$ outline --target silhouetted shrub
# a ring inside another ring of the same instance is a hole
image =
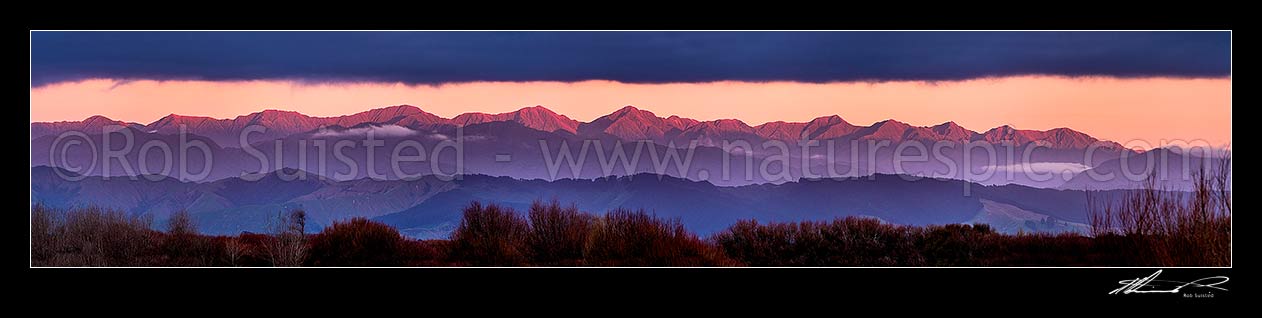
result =
[[[848,217],[830,221],[823,229],[824,243],[845,248],[841,250],[834,250],[829,254],[831,262],[838,262],[846,266],[920,266],[924,261],[924,256],[914,247],[914,242],[919,233],[915,227],[903,226],[888,224],[872,218]],[[813,265],[823,266],[827,263]],[[849,255],[848,259],[842,255]]]
[[[1072,233],[1063,233],[1054,235],[1045,233],[1034,233],[1018,235],[997,235],[992,237],[994,249],[989,252],[983,264],[990,266],[1119,266],[1115,252],[1095,246],[1096,239]]]
[[[64,223],[54,232],[59,236],[55,254],[52,261],[57,266],[140,266],[153,265],[161,262],[152,257],[158,246],[155,232],[149,229],[150,222],[148,218],[128,215],[120,211],[103,209],[95,207],[88,207],[69,211],[64,213]]]
[[[533,203],[529,211],[528,216],[530,229],[528,239],[533,264],[540,265],[580,265],[583,257],[583,251],[589,235],[593,218],[591,215],[579,212],[576,206],[562,208],[556,200],[546,205],[537,201]]]
[[[361,217],[357,217],[345,222],[336,222],[312,238],[307,265],[318,266],[405,266],[407,256],[404,252],[408,248],[406,240],[393,227]]]
[[[461,222],[452,235],[451,257],[458,262],[476,266],[515,266],[528,264],[527,234],[530,229],[526,220],[511,209],[492,204],[485,206],[478,202],[474,202],[464,210]]]
[[[988,265],[985,260],[991,251],[991,237],[996,233],[988,226],[976,226],[960,224],[927,226],[919,242],[921,252],[927,262],[926,266],[979,266]]]
[[[864,218],[848,217],[825,222],[774,223],[763,225],[751,220],[739,221],[727,230],[714,235],[711,240],[736,260],[751,266],[914,266],[924,262],[913,244],[916,234],[914,228],[884,224],[877,220]]]
[[[589,265],[606,266],[729,266],[734,264],[718,249],[702,241],[686,230],[678,220],[663,220],[642,211],[632,211],[618,208],[597,219],[585,250],[585,260]]]
[[[797,249],[794,245],[797,235],[797,224],[791,223],[775,223],[768,225],[761,225],[755,220],[740,220],[725,231],[717,234],[712,238],[729,256],[751,266],[783,266],[800,265]]]
[[[213,246],[207,237],[202,236],[198,233],[197,226],[188,212],[182,210],[174,213],[168,218],[166,235],[162,236],[162,249],[167,258],[164,263],[169,266],[211,266],[215,260],[215,255]]]
[[[406,240],[404,246],[402,254],[406,255],[405,266],[422,266],[426,267],[443,266],[450,265],[446,261],[446,256],[449,252],[450,248],[450,241],[446,240]]]

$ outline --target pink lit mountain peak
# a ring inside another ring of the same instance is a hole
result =
[[[364,124],[395,125],[417,130],[431,130],[443,127],[458,127],[496,122],[513,122],[531,129],[552,133],[564,132],[587,136],[607,135],[626,140],[649,140],[660,143],[686,144],[691,140],[701,140],[706,144],[725,139],[799,140],[886,140],[896,142],[913,140],[931,142],[935,141],[1006,143],[1025,145],[1035,143],[1058,149],[1084,149],[1101,141],[1089,135],[1067,128],[1058,128],[1045,131],[1016,129],[1008,124],[979,133],[965,128],[952,121],[929,127],[921,127],[890,119],[880,121],[868,126],[855,126],[837,115],[821,116],[806,122],[775,121],[753,126],[737,119],[721,119],[702,121],[673,115],[663,118],[650,111],[627,105],[589,122],[580,122],[541,106],[526,107],[510,112],[495,114],[474,112],[464,113],[448,119],[429,113],[410,105],[396,105],[335,117],[315,117],[292,111],[271,109],[227,119],[171,114],[146,125],[117,121],[99,115],[75,122],[32,123],[32,138],[72,130],[93,132],[107,125],[120,125],[163,134],[175,134],[182,127],[195,134],[205,136],[223,145],[236,146],[239,134],[247,127],[255,125],[267,128],[267,132],[251,138],[252,142],[259,139],[277,138],[330,126],[351,127]],[[1105,147],[1122,148],[1118,143],[1104,142]]]

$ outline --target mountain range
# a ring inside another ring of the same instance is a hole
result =
[[[288,168],[312,171],[339,181],[367,178],[404,179],[409,175],[478,174],[526,179],[598,178],[610,175],[661,174],[727,186],[795,181],[841,170],[847,176],[881,173],[950,178],[986,184],[1018,184],[1043,188],[1098,189],[1132,188],[1135,183],[1118,181],[1098,182],[1080,176],[1085,170],[1113,165],[1121,158],[1144,153],[1067,128],[1024,130],[1005,125],[980,132],[949,122],[924,128],[893,120],[880,121],[867,126],[853,125],[837,115],[819,117],[807,122],[770,122],[755,126],[733,119],[703,121],[675,116],[664,117],[629,105],[589,122],[580,122],[538,105],[500,114],[466,113],[447,119],[406,104],[335,117],[314,117],[291,111],[266,110],[228,120],[171,114],[149,124],[127,123],[96,115],[77,122],[36,122],[31,124],[31,166],[79,166],[100,168],[83,174],[99,176],[123,176],[141,173],[137,167],[143,160],[149,173],[165,174],[161,157],[151,152],[142,155],[140,146],[150,141],[177,142],[182,128],[188,140],[204,141],[214,160],[209,164],[198,158],[201,150],[193,150],[191,159],[183,163],[194,171],[208,170],[204,177],[193,181],[213,181]],[[462,166],[451,153],[440,153],[429,161],[402,163],[399,171],[390,171],[390,148],[405,143],[416,143],[431,151],[451,139],[463,142]],[[936,160],[900,163],[894,160],[896,147],[910,140],[931,146],[941,142],[954,146],[946,149],[898,150],[916,155],[932,150]],[[337,154],[331,147],[317,148],[307,145],[313,141],[359,141],[371,132],[386,145],[377,149],[351,148]],[[135,138],[132,148],[121,154],[126,161],[100,161],[107,139],[114,145],[126,144],[119,133],[105,134],[105,127],[120,128]],[[55,149],[58,133],[81,131],[96,149],[75,148]],[[1016,164],[1027,164],[1055,175],[1050,180],[1009,173]],[[690,166],[672,165],[666,154],[674,152],[682,158],[690,144],[696,143]],[[638,151],[652,158],[624,165],[612,162],[621,151],[627,158]],[[351,162],[332,161],[327,167],[313,167],[304,158],[348,157]],[[250,127],[264,127],[265,131],[248,133],[247,148],[242,146],[242,135]],[[963,146],[976,144],[997,146],[995,153]],[[571,165],[558,155],[568,149],[572,159],[587,158]],[[725,142],[747,142],[748,148],[725,148]],[[782,141],[783,148],[763,147],[767,141]],[[1093,148],[1089,163],[1083,154]],[[976,174],[989,169],[1000,173]],[[814,148],[804,141],[816,141]]]
[[[107,125],[117,125],[151,133],[176,134],[185,126],[188,133],[206,137],[225,147],[239,147],[241,133],[252,124],[267,127],[267,131],[249,142],[273,139],[326,127],[351,127],[365,124],[394,125],[416,130],[433,130],[441,126],[459,127],[492,122],[514,122],[528,128],[546,132],[565,132],[578,135],[592,136],[606,134],[626,140],[648,140],[686,144],[694,139],[711,140],[750,138],[765,140],[824,140],[841,138],[863,140],[888,140],[896,142],[907,140],[936,141],[984,141],[993,143],[1012,142],[1019,146],[1037,142],[1046,142],[1048,147],[1055,149],[1081,149],[1099,141],[1109,148],[1121,148],[1120,144],[1101,140],[1067,128],[1059,128],[1046,131],[1016,129],[1006,125],[978,133],[949,122],[930,127],[918,127],[894,120],[884,120],[868,126],[856,126],[835,115],[816,118],[808,122],[769,122],[754,127],[735,119],[703,121],[675,116],[663,118],[649,111],[627,106],[587,123],[577,121],[541,106],[526,107],[512,112],[495,114],[465,113],[449,119],[426,112],[415,106],[401,105],[375,109],[340,117],[313,117],[292,111],[268,110],[226,119],[170,114],[148,124],[131,123],[113,120],[102,116],[93,116],[81,121],[32,123],[31,139],[67,131],[98,132]]]
[[[1039,131],[1000,126],[979,133],[952,122],[922,128],[890,119],[859,127],[834,114],[803,122],[770,122],[755,126],[733,119],[703,121],[675,116],[664,117],[629,105],[589,122],[580,122],[538,105],[500,114],[466,113],[447,119],[404,104],[336,117],[314,117],[291,111],[267,110],[231,119],[170,115],[149,124],[127,123],[97,115],[78,122],[31,123],[31,202],[62,208],[96,205],[152,217],[159,223],[178,210],[190,211],[204,232],[217,235],[264,231],[276,213],[299,208],[308,211],[312,230],[352,217],[368,217],[396,227],[412,238],[445,238],[458,222],[462,208],[474,201],[503,204],[524,211],[532,201],[555,199],[598,214],[617,208],[644,209],[660,216],[680,219],[689,229],[705,235],[723,229],[740,219],[767,221],[826,220],[841,216],[862,216],[899,224],[987,223],[1002,231],[1086,232],[1088,192],[1118,198],[1116,191],[1141,187],[1140,181],[1093,179],[1090,175],[1136,173],[1136,166],[1167,174],[1168,190],[1186,190],[1191,179],[1179,174],[1181,166],[1213,165],[1217,159],[1164,149],[1140,152],[1066,128]],[[162,151],[144,151],[150,143],[201,146],[171,150],[187,159],[168,164]],[[392,165],[400,145],[414,145],[421,160]],[[911,148],[910,156],[931,155],[937,160],[900,162],[895,155],[908,155],[907,141],[917,141],[934,148]],[[317,147],[341,144],[360,145],[370,133],[380,142],[379,147]],[[1047,170],[1047,179],[1013,172],[1015,166]],[[77,131],[80,143],[68,148],[57,136]],[[340,158],[324,166],[312,167],[311,158]],[[462,152],[440,150],[454,141],[464,146]],[[1146,167],[1144,159],[1161,158],[1156,167]],[[102,154],[113,152],[117,158],[102,161]],[[91,167],[86,173],[62,168]],[[172,172],[180,168],[194,176]]]

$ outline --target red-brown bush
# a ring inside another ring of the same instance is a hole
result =
[[[547,204],[537,201],[532,204],[528,214],[530,230],[527,238],[529,243],[531,260],[534,265],[565,266],[582,265],[584,249],[588,240],[594,218],[592,215],[581,213],[576,206],[563,207],[555,200]]]
[[[751,220],[742,220],[727,230],[714,235],[711,240],[736,260],[751,266],[918,266],[924,262],[915,244],[920,232],[916,228],[884,224],[877,220],[864,218],[846,217],[827,222],[772,223],[763,225]]]
[[[515,266],[526,265],[529,261],[527,239],[529,228],[527,221],[512,209],[492,204],[485,206],[478,202],[473,202],[464,211],[462,220],[452,235],[451,259],[459,263],[476,266]]]
[[[345,222],[337,222],[312,237],[308,251],[308,258],[306,264],[310,266],[406,266],[408,254],[406,252],[410,247],[406,239],[394,228],[379,222],[371,221],[365,218],[357,217]]]
[[[720,250],[708,244],[686,230],[678,220],[663,220],[642,211],[634,211],[619,209],[607,213],[596,221],[585,250],[585,262],[590,265],[601,266],[726,266],[735,265]]]

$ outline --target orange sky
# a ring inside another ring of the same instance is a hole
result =
[[[148,123],[170,113],[227,118],[267,109],[292,110],[315,116],[337,116],[390,105],[409,104],[446,118],[472,111],[491,113],[511,111],[525,106],[542,105],[579,121],[589,121],[629,104],[665,117],[672,114],[701,120],[736,118],[755,126],[770,121],[807,121],[815,117],[836,114],[854,124],[865,125],[891,118],[923,127],[953,120],[968,129],[981,131],[1007,123],[1021,129],[1044,129],[1067,127],[1101,138],[1125,143],[1137,139],[1155,144],[1170,139],[1200,139],[1217,146],[1231,142],[1231,79],[1144,78],[1140,79],[1043,77],[1026,76],[945,82],[893,82],[871,83],[726,82],[659,84],[631,84],[607,81],[561,82],[476,82],[433,86],[378,83],[334,84],[309,84],[285,81],[210,82],[206,81],[119,81],[104,79],[50,85],[31,89],[31,121],[81,120],[95,114],[119,120]]]

